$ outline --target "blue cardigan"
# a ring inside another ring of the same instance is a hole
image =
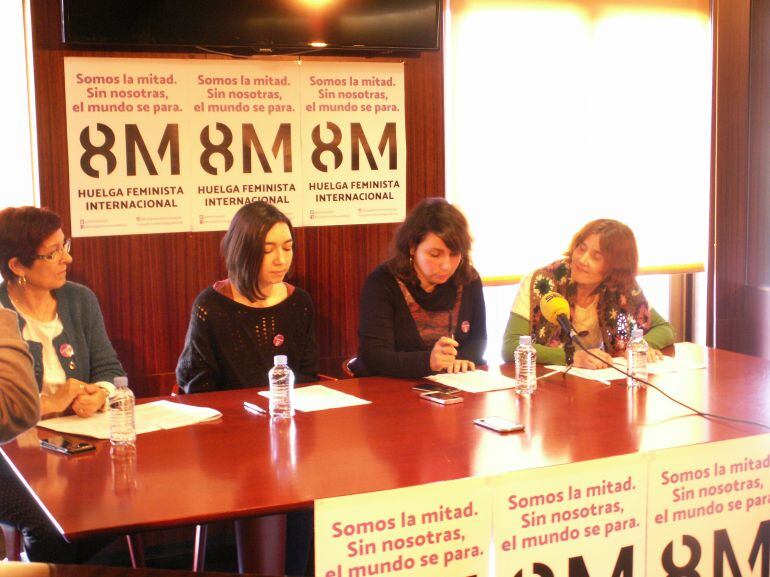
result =
[[[63,326],[63,331],[53,342],[57,354],[67,378],[73,378],[89,383],[102,381],[113,382],[114,377],[126,375],[110,342],[106,332],[103,318],[96,295],[88,287],[72,282],[66,282],[64,286],[52,292],[57,301],[57,312]],[[39,389],[42,389],[43,372],[42,351],[42,343],[27,340],[34,362],[34,370]],[[4,307],[15,310],[9,297],[6,281],[0,284],[0,301]],[[21,331],[26,323],[19,314],[19,326]]]

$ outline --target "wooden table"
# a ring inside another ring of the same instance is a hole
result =
[[[103,533],[124,533],[310,507],[315,499],[404,487],[432,482],[511,471],[765,433],[760,426],[725,422],[696,416],[650,389],[628,390],[622,380],[610,385],[558,375],[541,380],[532,398],[520,397],[509,390],[465,396],[462,404],[443,406],[419,399],[408,381],[386,378],[353,379],[322,384],[373,401],[370,405],[310,413],[298,413],[293,423],[272,424],[268,418],[250,414],[241,407],[244,399],[267,406],[256,390],[218,392],[177,397],[178,402],[217,408],[224,416],[219,421],[138,436],[134,461],[113,459],[109,442],[99,441],[94,453],[69,458],[38,449],[36,440],[51,433],[40,428],[1,449],[68,539]],[[770,362],[730,352],[689,347],[677,355],[704,355],[708,369],[666,375],[653,380],[670,394],[702,410],[770,424]],[[526,424],[524,433],[503,436],[473,425],[474,418],[490,415],[509,416]],[[509,375],[513,367],[502,368]]]

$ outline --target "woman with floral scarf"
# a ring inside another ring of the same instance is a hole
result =
[[[566,364],[564,344],[567,337],[559,326],[551,323],[544,317],[540,309],[540,298],[548,292],[558,292],[569,302],[572,322],[581,341],[590,352],[579,349],[574,352],[573,366],[587,368],[601,368],[611,363],[611,357],[623,353],[633,328],[642,328],[649,347],[648,360],[656,360],[662,355],[659,350],[674,343],[674,332],[671,325],[650,307],[636,280],[638,256],[635,238],[629,227],[615,220],[599,219],[588,223],[574,236],[564,258],[537,270],[523,278],[511,311],[503,342],[503,359],[511,362],[521,335],[531,335],[537,351],[537,362],[545,364]]]

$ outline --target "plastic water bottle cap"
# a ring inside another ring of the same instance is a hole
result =
[[[531,336],[527,335],[523,335],[525,336],[520,336],[519,340],[519,344],[522,345],[527,346],[531,345]]]
[[[632,330],[631,337],[633,339],[642,338],[643,336],[643,329],[639,328],[637,328]]]
[[[128,380],[126,376],[118,376],[114,378],[114,386],[117,388],[123,387],[127,387],[128,385]]]
[[[274,358],[274,365],[283,365],[287,364],[287,356],[285,355],[275,355]]]

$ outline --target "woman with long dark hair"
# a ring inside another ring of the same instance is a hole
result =
[[[470,260],[471,238],[467,221],[459,210],[442,198],[428,198],[414,207],[397,231],[393,242],[392,257],[369,275],[363,288],[360,301],[359,346],[358,357],[351,367],[357,375],[381,375],[406,378],[422,377],[439,372],[466,372],[482,362],[487,338],[484,300],[480,278]]]

